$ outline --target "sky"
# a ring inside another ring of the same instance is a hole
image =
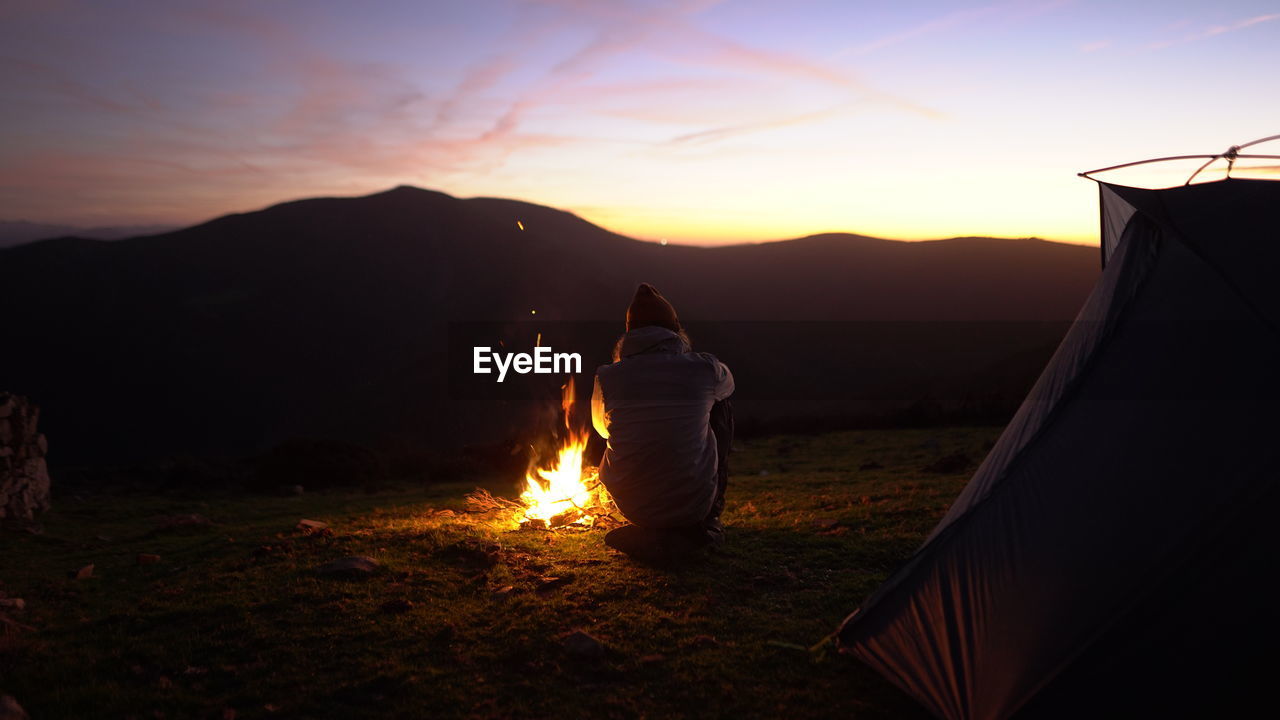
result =
[[[617,232],[645,239],[706,244],[768,240],[839,230],[902,240],[980,235],[1097,242],[1097,188],[1077,172],[1149,157],[1217,152],[1280,131],[1280,1],[1148,2],[1041,0],[942,2],[639,0],[294,1],[244,2],[3,0],[0,20],[0,219],[84,225],[189,224],[303,197],[363,195],[406,183],[463,196],[509,197],[566,209]],[[1181,164],[1158,175],[1135,171],[1110,178],[1127,184],[1180,184],[1198,163]],[[1280,141],[1251,150],[1280,155]]]

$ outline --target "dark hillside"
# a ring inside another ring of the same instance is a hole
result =
[[[651,281],[673,300],[703,348],[721,355],[745,378],[774,378],[769,394],[744,385],[740,413],[749,425],[808,415],[863,422],[890,415],[924,399],[955,407],[975,396],[1008,406],[1015,402],[1094,282],[1096,250],[1041,241],[965,238],[913,244],[838,233],[756,245],[703,248],[645,243],[608,232],[569,213],[513,200],[461,198],[405,186],[365,197],[307,199],[224,217],[180,231],[112,242],[63,237],[0,251],[0,306],[10,309],[0,363],[0,387],[29,395],[43,406],[56,459],[73,460],[251,452],[294,435],[438,445],[501,439],[525,423],[525,403],[555,378],[527,376],[486,390],[498,405],[456,408],[476,378],[449,365],[450,337],[506,336],[527,352],[538,331],[556,337],[556,349],[583,353],[587,373],[606,357],[635,283]],[[971,377],[988,377],[1011,358],[1021,358],[1013,388],[972,386]],[[930,323],[988,323],[982,331],[951,329],[937,336]],[[906,322],[910,332],[886,334],[882,321]]]

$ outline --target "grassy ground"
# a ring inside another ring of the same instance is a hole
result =
[[[725,548],[695,567],[665,571],[639,566],[602,545],[602,532],[499,531],[461,512],[467,486],[404,487],[375,493],[314,493],[286,498],[213,495],[59,497],[40,534],[0,533],[0,591],[28,605],[9,617],[25,626],[0,629],[0,694],[13,694],[34,718],[479,717],[809,717],[909,718],[923,715],[907,697],[852,658],[803,649],[819,642],[916,547],[963,485],[999,429],[958,428],[935,430],[870,431],[749,441],[733,456]],[[370,579],[335,579],[316,575],[316,565],[351,554],[375,557],[384,567]],[[561,639],[580,629],[606,646],[603,658],[569,653]],[[197,512],[215,524],[156,531],[158,517]],[[972,461],[952,472],[925,471],[924,466],[957,451]],[[305,535],[294,527],[302,517],[330,522],[332,533]],[[67,571],[93,563],[93,577],[71,580]],[[137,553],[158,553],[160,561],[139,566]],[[494,492],[511,488],[495,479]]]

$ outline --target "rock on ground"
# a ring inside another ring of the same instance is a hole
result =
[[[572,656],[585,659],[600,660],[605,658],[605,648],[603,644],[587,633],[580,631],[575,631],[561,641],[562,646],[567,653]]]
[[[374,574],[381,566],[379,562],[371,558],[363,556],[353,556],[332,561],[318,567],[316,571],[322,575],[341,577],[365,577]]]
[[[8,695],[0,696],[0,720],[30,720],[29,716],[13,697]]]
[[[46,465],[47,439],[37,431],[39,408],[24,397],[0,391],[0,520],[32,521],[38,513],[50,508],[50,479]]]
[[[195,513],[158,517],[153,533],[171,530],[176,530],[211,527],[213,523],[205,516]]]

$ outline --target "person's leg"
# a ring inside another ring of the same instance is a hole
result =
[[[723,528],[719,520],[725,505],[724,495],[727,487],[728,467],[727,459],[732,447],[734,426],[731,403],[726,399],[715,403],[711,409],[709,423],[717,442],[717,491],[711,508],[701,526],[662,529],[640,528],[634,525],[627,525],[611,531],[604,538],[606,545],[642,562],[664,565],[695,559],[710,545],[719,544],[723,538]]]
[[[658,539],[654,533],[640,528],[634,525],[625,525],[608,532],[604,537],[604,541],[607,546],[631,556],[650,557],[660,551]]]
[[[717,533],[723,533],[719,520],[724,508],[728,474],[728,456],[731,451],[734,434],[734,424],[731,401],[725,399],[714,403],[711,410],[709,423],[717,442],[718,467],[717,472],[717,491],[710,511],[704,524]]]
[[[603,539],[606,545],[627,555],[633,559],[644,563],[659,566],[671,566],[696,560],[712,543],[706,531],[699,527],[669,528],[641,528],[634,525],[627,525],[608,532]]]

